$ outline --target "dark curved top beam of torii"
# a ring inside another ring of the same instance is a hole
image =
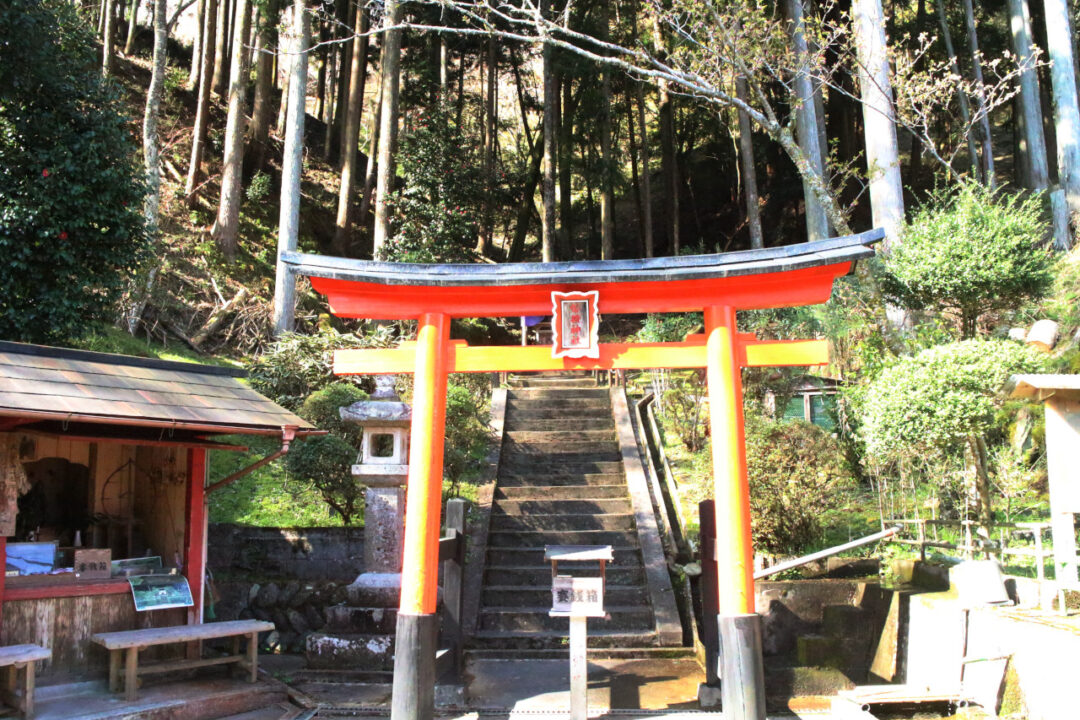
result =
[[[309,277],[315,290],[327,297],[335,316],[374,319],[414,319],[425,313],[438,312],[453,317],[489,317],[551,314],[551,291],[601,291],[600,313],[685,312],[723,304],[741,310],[815,304],[827,301],[835,278],[852,272],[855,262],[875,254],[871,246],[885,236],[880,228],[863,233],[820,241],[755,250],[703,255],[644,259],[542,263],[428,265],[366,261],[299,253],[284,253],[282,259],[292,272]]]

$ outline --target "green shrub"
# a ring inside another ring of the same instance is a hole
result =
[[[77,16],[74,5],[62,0],[8,0],[0,11],[0,255],[0,338],[51,343],[81,336],[99,322],[108,320],[129,279],[146,256],[148,241],[141,212],[144,192],[140,155],[116,84],[103,80],[92,28]]]
[[[297,479],[311,484],[330,507],[338,513],[346,526],[363,516],[363,488],[351,474],[351,468],[357,457],[357,449],[344,439],[334,434],[311,437],[297,443],[286,456],[289,470]]]
[[[368,398],[367,393],[354,384],[343,381],[337,381],[320,389],[306,398],[298,411],[299,415],[321,429],[331,431],[359,447],[359,443],[362,438],[362,431],[357,423],[348,423],[341,421],[339,409]]]
[[[822,513],[840,506],[845,491],[854,487],[855,482],[839,442],[831,435],[815,425],[801,421],[778,422],[757,413],[751,412],[745,416],[747,469],[751,496],[752,527],[755,547],[776,554],[795,554],[820,540],[823,534]]]
[[[270,175],[260,170],[255,173],[251,180],[245,193],[248,200],[254,203],[260,202],[270,196],[272,188],[272,181]]]
[[[923,454],[933,449],[943,449],[966,441],[970,437],[985,434],[997,421],[996,413],[1003,403],[1001,389],[1010,374],[1041,371],[1045,365],[1045,355],[1018,343],[1002,340],[967,340],[930,348],[900,361],[880,374],[867,388],[863,410],[863,433],[868,454],[878,461],[886,462],[899,459],[908,454]]]
[[[636,337],[639,342],[675,342],[682,341],[689,333],[700,332],[703,327],[703,318],[702,313],[668,313],[664,314],[648,314],[646,320]]]
[[[482,416],[483,408],[475,394],[466,385],[450,384],[447,389],[447,404],[445,428],[446,434],[444,454],[444,479],[449,483],[448,496],[459,496],[462,481],[469,475],[480,469],[486,456],[488,439],[487,424]]]
[[[294,412],[310,394],[339,379],[333,373],[333,353],[334,349],[385,346],[389,339],[390,327],[379,327],[373,334],[362,338],[355,335],[338,333],[331,328],[321,330],[311,335],[289,333],[284,335],[248,366],[249,382],[254,389]],[[347,382],[358,383],[360,378],[349,378]]]
[[[1039,197],[994,193],[978,185],[966,184],[950,196],[940,196],[917,212],[903,231],[902,240],[887,259],[883,289],[894,301],[913,309],[931,309],[955,313],[959,317],[962,338],[974,337],[978,317],[989,311],[1014,307],[1025,299],[1042,297],[1049,289],[1052,282],[1050,254],[1038,247],[1046,230]]]

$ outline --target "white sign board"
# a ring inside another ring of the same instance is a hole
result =
[[[576,577],[559,575],[553,578],[552,593],[552,609],[549,615],[556,616],[585,617],[605,617],[605,612],[603,606],[603,579],[599,577]]]

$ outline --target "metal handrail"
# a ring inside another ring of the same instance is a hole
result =
[[[797,558],[755,572],[754,579],[758,580],[791,569],[852,549],[888,538],[902,530],[898,524],[892,527],[874,534]]]

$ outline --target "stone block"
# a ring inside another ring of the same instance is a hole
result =
[[[722,699],[721,685],[709,685],[705,683],[700,683],[698,687],[697,697],[700,709],[718,708],[721,707]]]
[[[836,644],[834,638],[818,635],[801,635],[796,642],[796,654],[798,665],[812,667],[836,667]]]
[[[309,667],[314,669],[357,670],[392,670],[394,648],[393,635],[328,635],[321,633],[313,633],[307,637],[306,655]]]

